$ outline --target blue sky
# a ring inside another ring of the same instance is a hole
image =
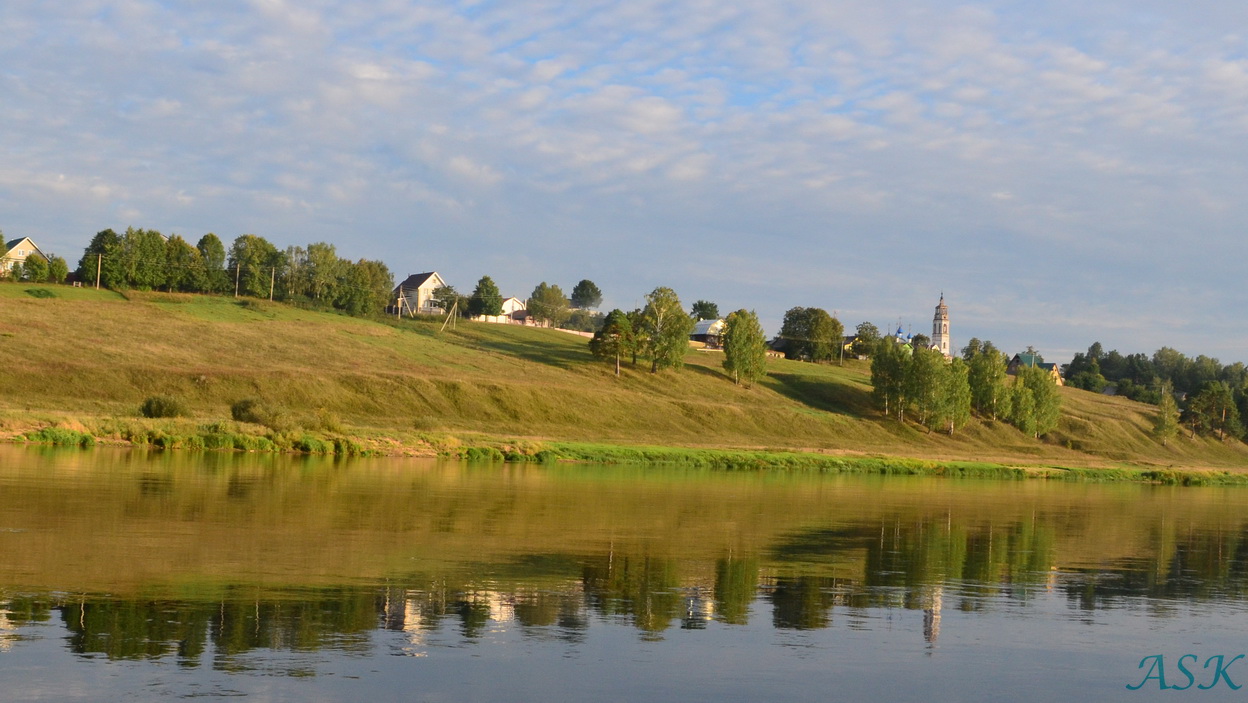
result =
[[[1051,360],[1064,361],[1096,340],[1128,354],[1170,345],[1186,353],[1248,362],[1245,223],[1248,219],[1248,4],[1228,2],[904,2],[818,3],[769,0],[422,2],[402,1],[14,2],[0,5],[0,121],[0,227],[8,237],[28,236],[74,263],[96,230],[137,226],[185,236],[258,234],[283,247],[327,240],[345,257],[380,259],[398,276],[434,269],[463,291],[490,274],[505,294],[524,297],[542,280],[570,288],[587,277],[605,292],[604,307],[635,308],[655,286],[672,286],[688,305],[698,298],[756,310],[772,335],[790,306],[823,306],[851,327],[864,320],[926,332],[942,290],[950,307],[955,347],[976,335],[1012,352],[1032,344]]]

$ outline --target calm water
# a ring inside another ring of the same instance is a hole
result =
[[[1232,660],[1248,649],[1248,490],[731,473],[593,466],[474,466],[413,460],[328,460],[217,454],[189,455],[113,451],[67,452],[0,446],[0,701],[132,701],[237,697],[258,701],[996,701],[1248,699],[1248,659]],[[1182,693],[1160,690],[1159,671],[1168,686],[1194,684]]]

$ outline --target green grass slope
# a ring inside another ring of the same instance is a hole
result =
[[[443,332],[433,321],[369,321],[252,300],[153,293],[116,293],[68,287],[0,284],[0,338],[8,368],[0,377],[0,412],[9,435],[42,425],[80,426],[96,433],[137,420],[139,404],[150,395],[165,394],[182,399],[192,416],[182,423],[230,421],[230,404],[247,397],[284,407],[307,428],[322,423],[383,447],[415,449],[472,438],[733,449],[790,449],[868,455],[1056,466],[1236,467],[1248,464],[1248,451],[1242,443],[1180,438],[1165,447],[1149,437],[1152,408],[1128,401],[1063,388],[1064,415],[1057,431],[1041,442],[1002,423],[976,420],[953,437],[884,419],[871,408],[868,365],[854,360],[843,367],[774,360],[765,381],[751,390],[735,386],[722,371],[718,353],[690,350],[683,370],[651,374],[643,364],[616,377],[612,366],[591,358],[585,338],[554,330],[463,322]]]

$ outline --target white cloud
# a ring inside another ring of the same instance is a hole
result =
[[[106,225],[264,234],[284,245],[324,239],[396,254],[395,271],[428,265],[400,245],[414,230],[442,242],[452,230],[461,246],[436,250],[447,265],[479,278],[473,253],[508,233],[524,235],[536,261],[551,267],[530,277],[578,280],[599,259],[617,262],[620,277],[599,282],[622,290],[638,286],[636,276],[680,277],[674,257],[621,249],[614,242],[644,240],[701,253],[748,246],[756,256],[725,260],[698,282],[751,280],[753,270],[794,272],[784,285],[757,284],[757,299],[739,301],[771,320],[805,299],[883,319],[907,303],[880,291],[896,270],[963,285],[962,299],[1002,301],[976,313],[977,324],[1017,330],[1005,291],[1024,289],[1017,300],[1064,313],[1086,302],[1060,279],[1100,281],[1099,314],[1134,327],[1137,304],[1125,284],[1160,271],[1190,279],[1191,294],[1157,302],[1164,320],[1201,319],[1191,305],[1230,307],[1246,294],[1200,295],[1201,290],[1237,291],[1243,239],[1234,229],[1248,214],[1241,193],[1248,147],[1248,66],[1234,29],[1247,11],[1151,3],[1144,23],[1136,5],[1113,0],[1088,7],[888,0],[872,3],[606,1],[590,5],[538,0],[468,6],[429,0],[362,3],[258,1],[187,6],[139,2],[42,5],[23,3],[0,6],[0,87],[5,163],[0,172],[5,234],[39,234],[69,252]],[[1065,338],[1089,333],[1085,322],[1058,313],[1034,319],[1034,337]],[[1176,325],[1173,345],[1197,351],[1215,335]]]

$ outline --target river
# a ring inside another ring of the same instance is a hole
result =
[[[254,701],[961,701],[1172,700],[1177,688],[1204,701],[1247,699],[1248,616],[1248,489],[1232,488],[705,471],[656,466],[466,464],[416,459],[334,459],[249,454],[148,452],[99,448],[85,452],[3,445],[0,467],[0,701],[144,701],[238,697]]]

